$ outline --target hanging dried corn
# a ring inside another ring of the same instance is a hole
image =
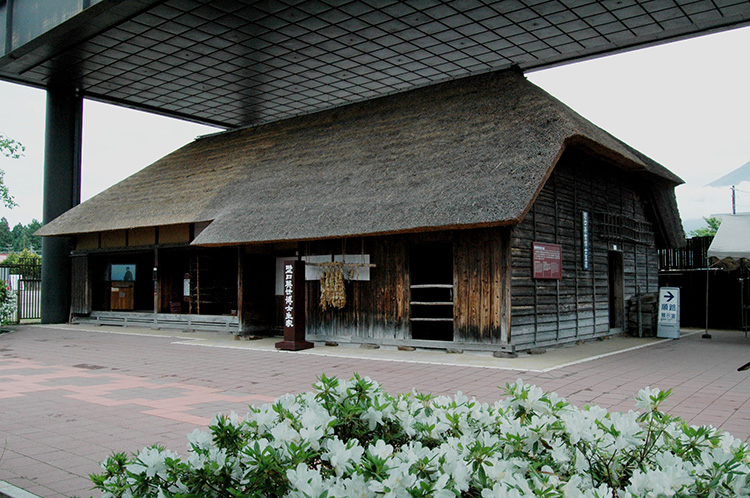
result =
[[[320,281],[321,289],[320,305],[322,310],[328,309],[329,307],[339,309],[345,308],[346,302],[344,264],[341,262],[320,263],[321,273]]]

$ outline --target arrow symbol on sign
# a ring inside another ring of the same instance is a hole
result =
[[[670,302],[675,296],[670,292],[672,291],[667,291],[665,295],[667,303],[668,302]]]

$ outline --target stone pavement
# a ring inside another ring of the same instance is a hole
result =
[[[496,359],[489,355],[434,352],[319,347],[303,352],[275,352],[271,341],[235,341],[229,336],[66,326],[22,326],[0,336],[0,479],[42,497],[93,496],[87,475],[99,471],[98,463],[115,451],[133,452],[157,442],[185,455],[186,435],[196,427],[205,427],[214,413],[234,411],[244,415],[247,405],[269,402],[284,393],[306,391],[321,373],[348,378],[355,372],[376,379],[392,394],[412,389],[439,394],[453,394],[458,390],[487,402],[501,396],[498,387],[519,378],[566,397],[573,405],[595,403],[612,410],[632,410],[632,396],[642,387],[674,388],[666,409],[694,424],[709,424],[720,427],[743,439],[750,440],[750,371],[738,372],[736,368],[750,361],[750,339],[738,332],[712,331],[713,339],[701,339],[701,333],[684,331],[680,341],[620,338],[550,351],[543,355],[521,355],[515,359]]]

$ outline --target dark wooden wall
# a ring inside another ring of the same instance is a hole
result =
[[[625,301],[638,290],[642,293],[656,291],[658,284],[657,253],[654,236],[637,185],[631,175],[570,149],[564,154],[526,217],[512,232],[511,343],[521,349],[589,339],[610,334],[609,305],[608,252],[616,246],[623,256],[624,297]],[[533,279],[532,246],[533,241],[561,244],[563,279],[559,280]],[[590,269],[584,271],[582,261],[582,211],[588,211],[590,219]],[[621,223],[626,227],[612,226]]]
[[[481,343],[507,343],[508,332],[509,262],[509,229],[494,228],[462,231],[455,232],[454,253],[454,284],[456,289],[454,311],[455,333],[462,341]]]
[[[369,254],[371,263],[377,266],[370,271],[370,281],[351,281],[346,284],[347,303],[344,309],[320,310],[320,285],[318,281],[306,281],[307,334],[312,337],[349,336],[360,339],[390,339],[403,340],[409,337],[409,316],[408,301],[409,297],[408,242],[406,236],[388,236],[386,237],[352,238],[345,241],[337,240],[314,242],[303,244],[303,255],[328,254]]]
[[[408,341],[412,339],[410,321],[410,273],[409,260],[410,248],[432,243],[450,243],[453,249],[453,273],[454,295],[453,318],[453,342],[502,344],[509,328],[509,274],[507,270],[509,259],[509,229],[503,228],[478,229],[434,232],[418,234],[362,238],[308,243],[303,245],[303,254],[341,254],[345,250],[347,254],[369,253],[373,265],[370,281],[353,281],[346,284],[347,305],[344,309],[322,311],[319,305],[321,285],[316,281],[306,282],[307,332],[309,338],[332,338],[338,336],[348,336],[364,342]]]
[[[71,256],[71,287],[71,313],[75,314],[86,315],[90,314],[92,310],[92,291],[89,273],[88,256],[86,255]]]

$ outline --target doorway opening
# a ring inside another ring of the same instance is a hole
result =
[[[608,251],[608,273],[609,295],[609,325],[610,329],[622,329],[624,318],[624,282],[623,253],[618,251]]]
[[[410,251],[410,317],[412,338],[423,340],[452,341],[454,324],[453,246],[450,242],[413,245]]]

